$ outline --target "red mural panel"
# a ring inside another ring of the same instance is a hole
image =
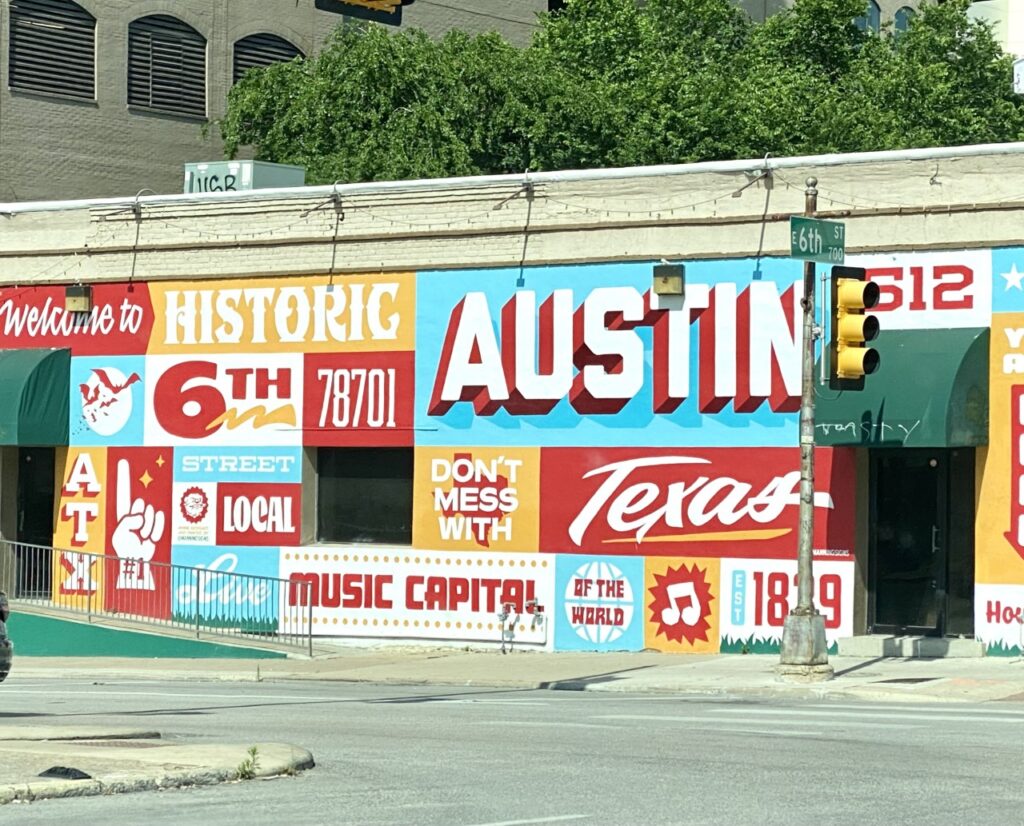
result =
[[[106,534],[107,557],[104,576],[105,610],[167,619],[170,615],[171,580],[168,565],[171,560],[170,510],[172,506],[172,482],[173,454],[171,448],[111,447],[108,451],[107,473]]]
[[[540,548],[548,552],[747,558],[796,558],[799,499],[799,448],[544,448],[541,452],[541,499]],[[853,544],[854,473],[853,454],[848,449],[817,449],[814,548],[818,556],[849,558]]]
[[[301,541],[299,532],[301,499],[301,484],[253,484],[220,482],[217,486],[217,515],[216,544],[224,546],[253,545],[296,545]]]
[[[334,353],[305,355],[304,388],[303,444],[319,446],[409,446],[413,445],[414,387],[414,352],[360,352],[343,354]]]
[[[37,348],[70,348],[75,356],[106,354],[131,355],[146,353],[153,324],[153,309],[147,284],[92,284],[92,310],[88,313],[72,313],[65,309],[65,286],[45,286],[9,287],[0,289],[0,349]]]

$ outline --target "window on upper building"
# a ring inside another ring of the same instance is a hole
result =
[[[13,89],[56,94],[90,100],[95,99],[95,18],[72,0],[10,0],[9,60],[9,86]]]
[[[910,21],[916,16],[916,12],[910,7],[904,6],[896,11],[894,17],[894,29],[896,33],[901,33],[906,31],[909,27]]]
[[[167,15],[154,15],[135,20],[129,26],[128,105],[143,107],[165,113],[206,117],[206,41],[196,30],[177,18]]]
[[[265,67],[276,63],[287,62],[297,57],[304,57],[303,53],[293,44],[285,39],[271,33],[258,33],[239,40],[234,45],[233,72],[233,82],[237,83],[248,69]]]
[[[410,545],[412,541],[413,448],[354,448],[319,448],[317,452],[317,539],[322,542],[367,543]]]
[[[855,19],[855,24],[863,31],[879,32],[881,27],[881,10],[879,4],[874,0],[869,0],[864,14]]]

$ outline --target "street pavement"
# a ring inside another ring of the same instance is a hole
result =
[[[157,660],[102,658],[20,658],[0,692],[0,803],[219,783],[239,779],[240,773],[263,777],[291,774],[313,766],[315,757],[300,746],[282,743],[167,743],[153,730],[28,725],[16,715],[3,714],[3,693],[40,678],[85,679],[100,682],[119,680],[253,682],[298,681],[420,686],[450,686],[587,691],[734,699],[771,699],[791,701],[876,701],[880,703],[976,703],[1024,701],[1024,662],[1012,658],[916,659],[832,657],[835,678],[820,683],[787,682],[775,674],[778,657],[763,655],[669,655],[652,652],[626,653],[548,653],[388,647],[323,649],[314,659],[260,660]],[[91,778],[76,780],[39,778],[41,771],[61,766],[79,769]],[[252,772],[242,771],[253,747],[258,758]]]

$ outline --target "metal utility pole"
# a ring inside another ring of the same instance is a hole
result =
[[[802,392],[799,422],[801,466],[798,551],[798,606],[785,618],[778,671],[783,676],[796,676],[806,679],[829,679],[834,671],[829,665],[823,618],[814,607],[813,590],[814,482],[814,365],[816,330],[814,322],[815,284],[816,269],[814,261],[806,260],[804,264],[804,286],[801,306],[803,311]],[[815,214],[817,205],[817,178],[809,177],[806,182],[805,197],[805,216],[810,217]]]

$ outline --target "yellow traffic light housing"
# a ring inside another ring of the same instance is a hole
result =
[[[867,280],[864,268],[841,266],[833,266],[831,276],[831,299],[830,386],[834,389],[861,390],[864,385],[864,377],[877,371],[881,362],[878,351],[865,345],[877,337],[880,329],[877,317],[865,313],[878,304],[880,293],[878,285]]]

